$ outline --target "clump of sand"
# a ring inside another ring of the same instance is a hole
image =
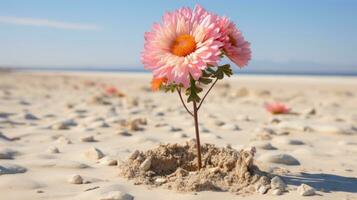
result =
[[[126,162],[120,163],[120,175],[129,179],[134,180],[135,184],[145,184],[155,186],[162,186],[167,188],[185,192],[192,191],[203,191],[207,190],[222,191],[228,191],[242,193],[253,192],[261,186],[269,187],[270,183],[270,178],[263,172],[258,169],[253,163],[253,159],[255,151],[254,149],[237,151],[229,147],[219,148],[211,144],[206,144],[201,147],[203,167],[200,171],[197,171],[196,148],[195,141],[190,141],[183,144],[163,144],[156,148],[144,152],[136,151],[132,153]]]

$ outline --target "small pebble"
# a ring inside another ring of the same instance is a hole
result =
[[[258,189],[258,193],[263,194],[267,193],[267,192],[269,189],[269,187],[265,185],[261,185]]]
[[[61,152],[59,150],[57,147],[53,146],[51,148],[50,146],[47,150],[48,153],[56,154]]]
[[[28,170],[26,168],[15,164],[2,163],[0,166],[0,175],[7,174],[11,174],[24,173]]]
[[[285,191],[286,185],[282,179],[280,177],[276,176],[272,178],[271,181],[271,188],[274,189],[278,189],[282,191]]]
[[[283,192],[279,189],[273,189],[272,192],[273,195],[275,195],[279,196],[283,194]]]
[[[135,150],[129,157],[129,159],[134,160],[137,158],[140,153],[138,150]]]
[[[18,152],[14,150],[6,148],[2,149],[0,149],[0,159],[13,159],[14,157],[14,155],[18,154]]]
[[[312,187],[306,184],[301,184],[297,189],[298,193],[302,196],[312,196],[316,194],[316,190]]]
[[[132,195],[125,193],[121,191],[111,191],[106,193],[98,200],[132,200],[135,198]]]
[[[92,147],[89,149],[84,153],[86,157],[92,160],[98,160],[104,157],[104,154],[98,149],[94,147]]]
[[[164,178],[157,178],[156,180],[155,178],[155,183],[162,184],[167,182],[168,181]]]
[[[57,130],[66,130],[70,128],[65,124],[60,122],[59,123],[53,124],[51,127],[52,129]]]
[[[182,129],[178,127],[171,127],[170,130],[172,132],[177,132],[182,131]]]
[[[72,144],[72,141],[66,137],[64,136],[59,136],[61,137],[57,138],[56,142],[62,144]]]
[[[30,113],[26,113],[24,116],[24,119],[29,120],[39,120],[39,118],[34,115]]]
[[[74,174],[76,175],[71,175],[68,179],[67,181],[72,184],[81,184],[83,183],[83,179],[80,175]]]
[[[80,138],[81,142],[95,142],[94,136],[90,135],[86,136],[84,136]]]
[[[118,135],[125,136],[132,136],[131,132],[130,134],[129,131],[125,129],[126,130],[122,130],[118,132]]]
[[[151,165],[151,158],[146,158],[148,159],[144,160],[144,162],[140,165],[140,169],[143,171],[148,171],[150,169]]]
[[[280,164],[291,165],[300,165],[300,163],[297,159],[292,156],[288,154],[275,154],[267,153],[262,155],[258,158],[260,161],[267,162]]]
[[[99,163],[105,165],[109,166],[113,166],[117,165],[117,160],[111,158],[107,156],[104,157],[99,160]]]
[[[276,150],[277,148],[273,146],[272,146],[270,142],[262,141],[256,141],[252,142],[248,145],[253,146],[259,149],[270,150]]]

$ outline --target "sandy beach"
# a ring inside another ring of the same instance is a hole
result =
[[[184,143],[194,137],[193,119],[184,110],[176,93],[168,94],[150,91],[150,74],[135,73],[32,72],[2,72],[0,76],[0,200],[31,199],[133,199],[207,199],[310,199],[353,200],[357,199],[357,79],[353,77],[330,77],[264,76],[242,75],[218,83],[200,111],[201,143],[209,143],[221,147],[229,146],[236,150],[255,147],[257,151],[253,162],[263,171],[280,178],[286,185],[282,194],[275,194],[273,188],[261,192],[252,186],[252,193],[242,194],[215,191],[179,192],[162,187],[149,186],[144,184],[136,185],[133,181],[119,175],[119,165],[137,150],[145,151],[167,143]],[[264,104],[275,101],[284,103],[291,108],[291,114],[273,115],[264,110]],[[301,185],[306,184],[314,188],[315,192],[310,197],[302,196]],[[120,95],[107,95],[105,87],[115,87],[120,91]]]

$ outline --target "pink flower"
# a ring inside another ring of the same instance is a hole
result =
[[[266,110],[271,113],[274,114],[284,114],[289,113],[290,109],[284,104],[282,103],[276,102],[274,103],[267,103],[264,105]]]
[[[114,86],[109,86],[105,88],[105,91],[107,95],[112,96],[124,97],[126,95],[120,91]]]
[[[220,28],[221,35],[220,41],[224,43],[224,45],[223,49],[228,58],[233,62],[240,67],[244,67],[248,62],[251,58],[251,56],[250,43],[246,41],[245,40],[242,34],[235,24],[226,17],[223,17],[217,16],[217,20]]]
[[[113,86],[108,86],[110,87],[105,88],[106,93],[109,95],[113,95],[117,93],[118,92],[117,88]]]
[[[216,20],[215,16],[207,12],[201,6],[196,6],[194,10],[187,8],[182,8],[173,12],[169,12],[164,15],[161,24],[155,23],[151,31],[145,33],[145,44],[141,59],[145,68],[152,71],[154,78],[166,78],[169,83],[182,84],[185,88],[189,87],[190,74],[197,81],[202,75],[202,70],[206,69],[208,65],[216,66],[220,59],[222,42],[218,40],[221,36]]]

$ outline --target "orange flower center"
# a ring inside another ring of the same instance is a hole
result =
[[[182,57],[190,54],[196,50],[196,43],[194,39],[191,35],[185,34],[178,36],[174,41],[171,46],[171,51],[174,55]]]

